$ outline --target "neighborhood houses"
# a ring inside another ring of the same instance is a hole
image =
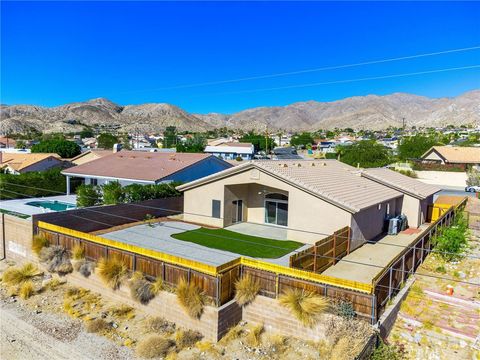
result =
[[[59,155],[52,153],[18,153],[0,152],[0,168],[3,172],[11,174],[20,174],[28,172],[35,172],[44,171],[56,167],[62,167],[63,162]]]

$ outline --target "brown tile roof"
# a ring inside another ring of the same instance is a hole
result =
[[[156,181],[166,177],[190,166],[211,156],[210,154],[190,153],[172,153],[150,152],[128,151],[123,151],[107,156],[105,156],[81,165],[70,168],[62,173],[69,175],[81,175],[125,179],[149,181]]]
[[[89,161],[93,161],[94,160],[108,155],[112,155],[113,154],[113,150],[96,149],[92,149],[84,152],[80,154],[73,158],[69,159],[70,162],[79,165],[83,164]],[[92,159],[90,160],[84,160],[83,158],[90,155]]]
[[[37,163],[45,160],[49,158],[54,158],[60,160],[60,156],[55,153],[6,153],[2,152],[0,155],[0,167],[8,166],[17,171],[21,171],[28,167]]]
[[[354,213],[382,202],[402,196],[400,192],[362,177],[359,170],[336,160],[254,160],[189,183],[177,188],[182,191],[224,177],[256,168],[282,180],[288,183],[349,211]]]
[[[465,147],[443,146],[434,146],[425,153],[422,157],[423,158],[429,154],[430,152],[435,151],[439,154],[449,163],[480,163],[480,147]]]
[[[435,194],[441,190],[439,187],[427,184],[415,179],[386,168],[375,168],[371,169],[364,169],[362,172],[362,176],[390,187],[407,194],[414,196],[414,197],[424,199],[431,195]]]
[[[252,145],[251,143],[231,142],[226,142],[216,145],[212,145],[215,146],[220,146],[218,147],[224,146],[241,147],[245,147],[249,148],[253,146]]]
[[[0,143],[2,146],[0,147],[7,147],[7,143],[9,148],[12,148],[16,146],[16,141],[14,139],[6,137],[0,137]]]

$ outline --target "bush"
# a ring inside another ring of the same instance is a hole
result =
[[[247,275],[242,278],[238,279],[235,283],[235,287],[236,291],[235,295],[235,299],[240,306],[243,306],[248,304],[254,300],[260,290],[260,283],[252,278],[250,275]]]
[[[125,195],[123,191],[122,187],[118,181],[114,181],[107,184],[102,185],[101,188],[103,196],[103,203],[106,205],[115,205],[123,202],[124,200]]]
[[[31,297],[35,292],[34,286],[32,281],[30,280],[28,280],[24,282],[20,285],[19,294],[19,296],[23,299],[27,299]]]
[[[48,247],[50,244],[48,240],[48,239],[43,236],[39,235],[34,235],[32,241],[32,251],[38,256],[40,252],[44,247]]]
[[[204,295],[201,292],[193,283],[189,283],[183,278],[181,278],[177,286],[176,292],[178,300],[180,304],[185,310],[190,317],[199,319],[202,313],[205,301]]]
[[[461,258],[462,254],[468,246],[467,234],[468,230],[467,224],[461,212],[457,212],[455,220],[453,225],[442,230],[441,234],[433,239],[433,243],[435,244],[435,248],[433,251],[437,253],[447,261],[453,261]]]
[[[152,284],[152,291],[154,295],[156,295],[161,291],[165,289],[165,285],[162,278],[158,277],[157,277],[155,281]]]
[[[167,332],[165,333],[173,332],[175,328],[175,324],[171,323],[160,317],[151,317],[153,318],[148,318],[145,324],[145,331],[148,332],[160,332],[162,333]]]
[[[65,274],[69,273],[73,271],[73,267],[70,260],[70,256],[68,251],[64,248],[60,246],[51,246],[53,247],[43,248],[40,252],[39,257],[41,262],[47,263],[47,269],[49,272],[53,272],[61,274]]]
[[[418,175],[414,172],[416,171],[405,169],[396,169],[393,171],[395,171],[403,175],[413,178],[418,178]]]
[[[151,335],[146,338],[140,341],[137,346],[136,351],[137,355],[143,358],[147,358],[164,357],[167,355],[169,349],[172,345],[171,341],[159,335]]]
[[[312,327],[316,324],[321,314],[325,312],[329,305],[329,303],[327,299],[312,292],[298,289],[287,289],[279,299],[280,304],[289,309],[291,312],[303,325]]]
[[[142,277],[143,278],[136,278],[132,279],[129,283],[130,293],[132,298],[137,301],[143,304],[148,304],[149,301],[155,297],[155,293],[153,291],[152,283]]]
[[[356,317],[357,315],[353,307],[351,302],[343,300],[340,300],[339,302],[335,304],[335,312],[337,315],[347,319],[352,319]]]
[[[75,244],[72,249],[72,259],[76,260],[80,260],[85,258],[85,247],[80,244]]]
[[[77,207],[88,207],[97,205],[101,204],[100,198],[100,194],[96,187],[92,185],[87,185],[83,184],[78,187],[76,191],[77,199]]]
[[[192,347],[194,344],[202,339],[202,335],[198,332],[190,330],[183,330],[181,329],[176,332],[175,337],[175,342],[178,350],[180,350],[187,347]]]
[[[88,333],[97,333],[102,332],[108,329],[110,327],[109,326],[108,322],[103,319],[99,318],[98,319],[90,320],[85,322],[85,328]]]
[[[118,288],[128,273],[128,269],[126,265],[119,257],[113,257],[108,259],[104,258],[100,259],[97,266],[98,273],[100,277],[104,282],[107,285],[114,290]]]
[[[248,334],[245,339],[248,345],[252,347],[258,347],[260,344],[260,337],[264,330],[264,327],[262,323],[261,325],[253,326]]]
[[[51,139],[49,140],[44,140],[39,143],[32,146],[30,151],[33,153],[54,153],[58,154],[61,158],[73,158],[81,153],[81,149],[79,145],[74,142],[63,139]]]
[[[19,268],[15,267],[11,267],[6,270],[3,274],[2,281],[3,282],[8,285],[19,285],[33,278],[42,274],[36,266],[31,263],[28,263]]]
[[[370,358],[372,360],[401,360],[406,359],[406,355],[403,348],[395,345],[388,345],[382,341],[379,347],[375,349]]]

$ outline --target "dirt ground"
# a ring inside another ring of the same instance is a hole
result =
[[[480,359],[480,230],[471,230],[468,255],[461,260],[456,262],[447,263],[437,255],[429,255],[426,260],[417,271],[416,280],[410,291],[406,300],[402,303],[398,318],[388,340],[401,346],[405,349],[408,359]],[[453,296],[447,293],[448,286],[453,286]],[[432,277],[422,276],[418,274],[432,275]]]
[[[35,279],[36,294],[25,300],[11,294],[10,289],[0,282],[1,335],[0,340],[1,358],[10,360],[71,359],[138,359],[135,350],[140,341],[151,334],[157,334],[172,341],[172,344],[167,359],[214,359],[218,358],[233,359],[330,359],[341,353],[341,358],[353,358],[352,351],[360,349],[372,328],[364,322],[354,320],[359,339],[355,347],[352,342],[337,341],[344,336],[343,330],[353,328],[348,322],[342,327],[332,328],[332,336],[337,338],[335,347],[325,342],[315,343],[264,332],[257,326],[243,322],[236,326],[226,338],[216,344],[202,340],[200,334],[190,334],[193,340],[178,340],[186,329],[179,329],[175,325],[160,318],[153,318],[125,305],[104,300],[99,295],[84,289],[71,287],[55,275],[52,279],[60,279],[60,283],[50,286],[51,274],[44,274]],[[103,319],[108,324],[107,328],[97,333],[86,332],[85,320]],[[9,266],[4,262],[0,262],[0,272]]]

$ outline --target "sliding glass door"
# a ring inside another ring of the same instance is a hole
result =
[[[265,198],[265,223],[283,226],[288,226],[288,197],[284,195],[280,194],[268,194]]]

